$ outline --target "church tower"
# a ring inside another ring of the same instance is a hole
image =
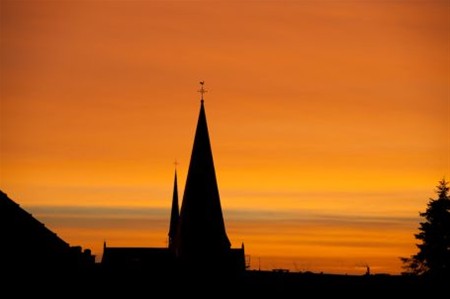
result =
[[[207,275],[214,274],[235,273],[245,271],[246,265],[244,244],[239,248],[232,248],[226,232],[222,211],[211,146],[207,123],[203,96],[206,91],[201,81],[201,96],[200,109],[182,202],[180,210],[178,201],[177,168],[175,172],[170,220],[168,235],[168,246],[163,248],[141,247],[107,247],[105,242],[102,260],[102,264],[105,268],[117,271],[126,271],[140,269],[156,275],[173,271],[189,275],[194,274]]]
[[[176,234],[176,252],[178,257],[185,263],[201,266],[226,260],[224,257],[229,255],[231,244],[226,233],[215,170],[205,111],[203,95],[206,91],[203,87],[203,82],[201,82],[201,104],[187,178],[183,198],[180,215],[179,223]]]
[[[168,245],[169,249],[174,250],[175,246],[175,238],[177,230],[179,219],[179,211],[178,196],[177,177],[177,173],[175,169],[175,171],[174,184],[172,202],[170,224],[168,236]]]

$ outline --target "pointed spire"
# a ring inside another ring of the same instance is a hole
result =
[[[170,224],[168,236],[169,236],[169,245],[168,243],[169,248],[173,248],[179,220],[179,209],[178,198],[177,177],[177,170],[175,169],[174,185],[173,192],[172,202],[171,213]],[[175,161],[175,165],[177,164]]]
[[[231,245],[226,233],[222,211],[212,152],[208,130],[203,98],[202,99],[188,173],[185,187],[180,215],[180,220],[176,238],[178,255],[189,258],[196,254],[209,255],[213,255],[222,254],[228,250]]]

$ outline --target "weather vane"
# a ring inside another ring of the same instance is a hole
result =
[[[204,81],[200,81],[201,86],[200,90],[197,91],[201,94],[201,99],[203,102],[204,98],[204,93],[208,92],[206,91],[208,90],[204,89],[204,83],[205,83]]]

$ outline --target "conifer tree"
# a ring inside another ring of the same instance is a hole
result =
[[[419,216],[424,217],[424,221],[420,223],[419,229],[419,233],[415,234],[415,238],[421,242],[417,245],[419,250],[417,254],[413,255],[409,258],[400,258],[404,264],[403,268],[407,270],[403,274],[423,274],[438,277],[450,277],[450,203],[448,181],[442,179],[438,184],[436,192],[438,197],[435,199],[430,198],[425,212],[421,212]]]

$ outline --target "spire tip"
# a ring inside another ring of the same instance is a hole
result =
[[[205,81],[200,81],[201,88],[197,91],[201,94],[201,101],[202,105],[204,101],[204,95],[207,91],[208,90],[204,89],[204,85]]]

